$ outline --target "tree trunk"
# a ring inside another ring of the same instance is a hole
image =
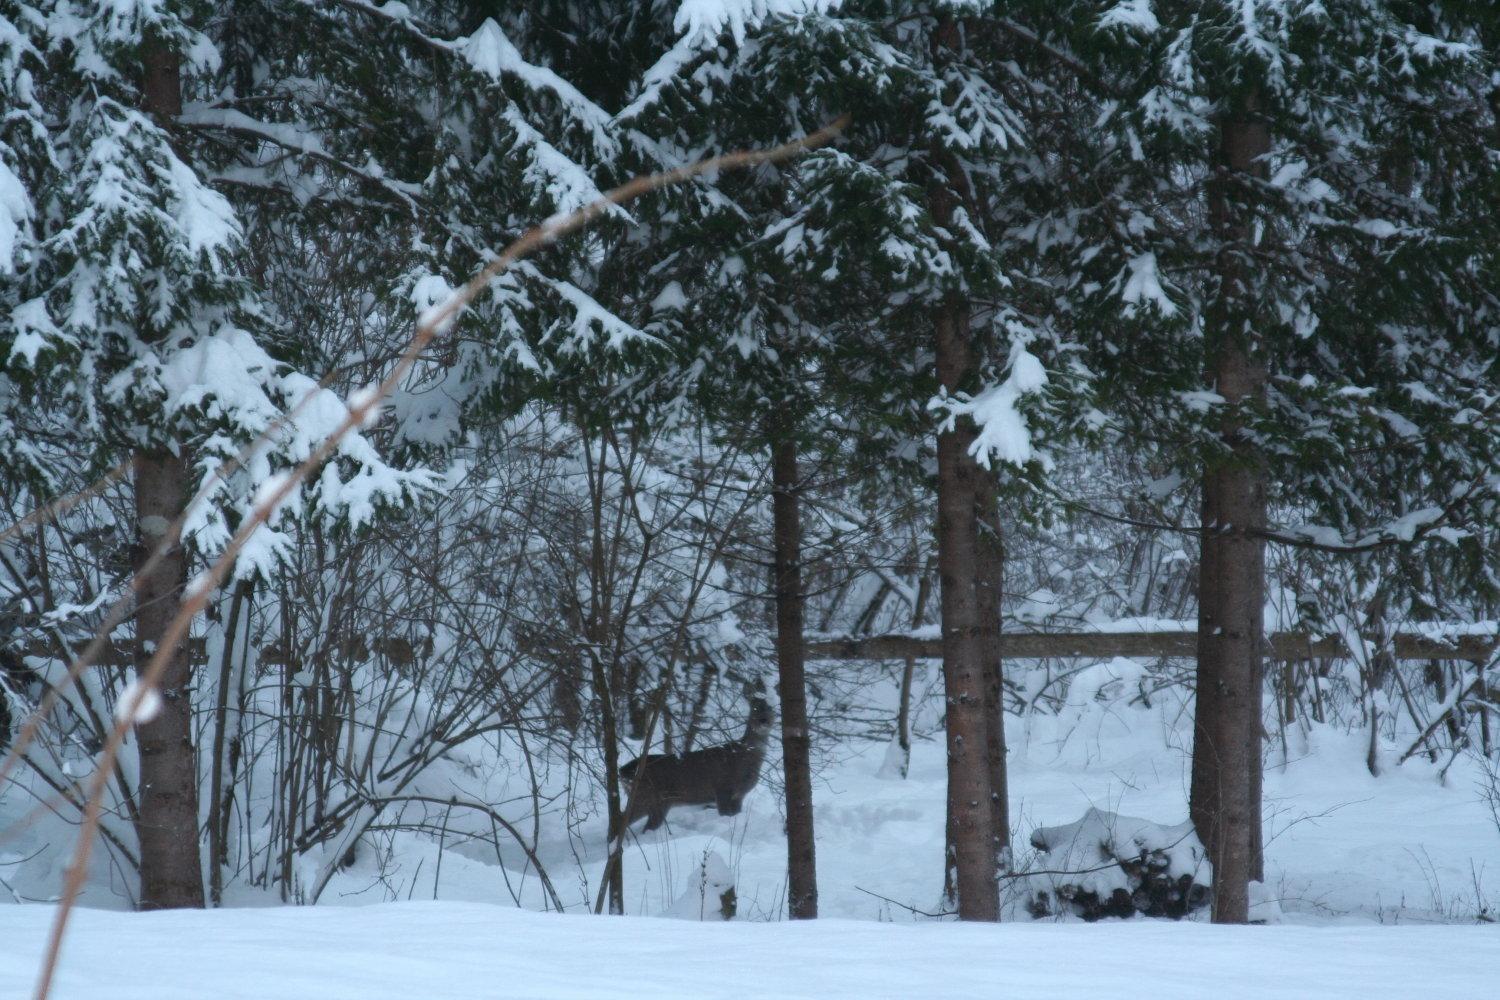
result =
[[[980,640],[985,672],[985,711],[987,724],[986,761],[990,783],[995,865],[997,872],[1009,869],[1010,848],[1003,694],[1003,664],[1000,652],[1001,606],[1004,571],[1004,547],[995,485],[982,473],[978,480],[978,548],[979,573],[976,583],[979,614]]]
[[[606,651],[610,646],[609,606],[611,591],[604,546],[603,508],[607,481],[607,456],[605,441],[601,439],[599,458],[593,462],[586,436],[583,441],[590,492],[591,517],[589,610],[584,630],[596,704],[600,713],[601,737],[604,758],[607,824],[610,846],[603,877],[610,915],[623,915],[623,873],[619,846],[625,835],[624,813],[619,790],[619,758],[616,687],[610,682],[617,674],[605,662]],[[603,897],[596,905],[596,913],[602,911]]]
[[[976,436],[971,425],[959,421],[938,436],[938,546],[948,766],[948,852],[945,884],[951,886],[960,920],[998,920],[993,793],[988,762],[990,731],[986,693],[986,658],[981,646],[976,491],[978,468],[968,449]],[[960,388],[970,370],[968,314],[961,304],[950,300],[939,305],[934,316],[937,372],[942,385],[950,391]]]
[[[1190,812],[1213,864],[1213,921],[1240,924],[1248,920],[1248,883],[1260,873],[1263,612],[1264,606],[1264,541],[1252,533],[1265,527],[1266,477],[1260,457],[1244,434],[1240,408],[1254,405],[1265,392],[1266,373],[1254,331],[1255,304],[1245,284],[1249,270],[1246,253],[1253,238],[1253,212],[1243,201],[1243,177],[1265,171],[1258,159],[1270,149],[1268,128],[1247,112],[1220,121],[1219,169],[1209,188],[1210,214],[1221,241],[1218,293],[1206,316],[1205,339],[1208,373],[1229,410],[1219,430],[1230,454],[1204,469],[1202,555],[1200,562],[1197,690]]]
[[[900,776],[903,780],[908,776],[911,751],[911,735],[910,710],[916,658],[908,655],[904,661],[898,696],[898,713],[896,722],[898,747],[901,756]],[[912,611],[911,626],[913,630],[918,629],[922,624],[930,597],[933,561],[930,556],[927,563],[921,567],[916,596]]]
[[[955,898],[959,919],[993,921],[999,917],[995,840],[994,793],[989,765],[990,726],[986,691],[987,659],[982,644],[977,495],[979,468],[969,449],[977,436],[972,421],[958,420],[937,436],[938,557],[948,770],[945,893]],[[973,370],[970,319],[966,303],[953,294],[936,304],[933,315],[936,375],[948,394],[968,389]],[[929,209],[938,226],[952,226],[957,206],[970,190],[964,168],[940,147],[931,150],[938,180],[928,192]],[[958,20],[942,15],[932,35],[933,63],[943,66],[965,44]]]
[[[196,762],[192,737],[192,667],[185,642],[171,651],[160,689],[163,706],[154,718],[135,727],[140,759],[138,830],[140,844],[141,908],[147,910],[205,905],[200,857]],[[185,507],[191,475],[188,455],[144,451],[135,455],[136,563],[139,584],[135,622],[134,657],[138,673],[149,662],[179,611],[189,564],[178,533],[170,528]],[[143,56],[144,111],[165,122],[182,113],[178,55],[153,42]],[[164,545],[167,554],[149,574],[140,572],[153,553]]]
[[[623,842],[625,834],[623,806],[619,790],[619,766],[618,737],[612,692],[609,687],[607,671],[596,645],[590,655],[596,692],[596,698],[601,714],[601,739],[604,755],[607,829],[609,833],[610,851],[603,876],[607,893],[610,914],[619,915],[624,914],[623,897],[623,874],[616,842]]]
[[[210,799],[208,811],[209,877],[209,899],[215,907],[222,905],[223,869],[227,861],[227,841],[229,812],[225,792],[226,765],[225,753],[228,742],[230,692],[236,672],[233,667],[236,642],[240,632],[241,615],[249,616],[247,606],[253,592],[253,583],[245,579],[235,587],[224,633],[225,638],[215,699],[214,734],[210,764],[212,770]],[[242,657],[248,658],[249,650],[247,641],[243,646]]]
[[[196,764],[192,739],[192,668],[186,644],[181,642],[172,652],[161,681],[162,708],[154,718],[135,727],[140,759],[138,836],[140,841],[141,909],[148,910],[205,905],[200,860]],[[176,532],[168,530],[185,505],[189,469],[184,459],[163,453],[136,455],[135,497],[138,532],[135,567],[139,575],[134,650],[137,672],[145,670],[179,610],[187,578],[187,560]],[[139,573],[145,562],[163,544],[169,552],[149,573]]]
[[[793,919],[809,919],[817,917],[817,897],[814,826],[810,772],[810,737],[807,720],[803,642],[805,603],[801,577],[801,528],[797,445],[785,420],[777,419],[778,432],[774,437],[772,465],[776,620],[776,650],[778,663],[785,789],[789,887],[788,896],[789,916]]]

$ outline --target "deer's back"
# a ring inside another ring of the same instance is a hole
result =
[[[720,788],[726,787],[744,791],[753,785],[758,777],[761,754],[739,744],[728,744],[690,751],[682,755],[649,754],[635,760],[621,768],[622,777],[632,781],[639,772],[638,793],[646,793],[670,800],[688,803],[713,803]]]

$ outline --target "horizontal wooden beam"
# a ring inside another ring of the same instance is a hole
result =
[[[332,655],[345,662],[360,662],[378,654],[390,662],[402,666],[410,665],[431,651],[430,645],[425,648],[399,636],[351,637],[333,646],[324,646],[313,653],[313,660]],[[113,666],[127,666],[133,661],[129,640],[115,640],[103,652],[98,662]],[[269,665],[285,665],[291,660],[279,643],[273,642],[258,648],[258,662]],[[191,661],[200,665],[208,661],[203,638],[189,638],[187,642]],[[36,645],[25,648],[25,655],[43,658],[56,657],[57,649],[50,645]],[[81,651],[84,644],[79,642],[75,651]]]
[[[1062,633],[1004,632],[1000,638],[1000,655],[1007,659],[1104,659],[1117,656],[1135,658],[1195,658],[1197,633],[1180,631]],[[806,643],[806,658],[822,660],[870,660],[941,659],[941,639],[895,634],[818,639]],[[1456,637],[1450,642],[1418,634],[1400,633],[1394,637],[1394,656],[1400,660],[1461,660],[1483,663],[1494,657],[1500,644],[1495,636],[1475,635]],[[1290,661],[1345,657],[1349,655],[1341,639],[1317,638],[1302,633],[1280,632],[1269,635],[1268,659]],[[333,652],[344,661],[359,661],[378,653],[393,664],[409,665],[425,652],[404,638],[391,636],[346,642],[336,650],[322,649],[322,656]],[[131,661],[127,644],[115,643],[100,659],[107,664],[124,665]],[[275,643],[260,649],[259,661],[269,665],[286,664],[287,656]],[[189,640],[194,661],[205,662],[203,640]],[[52,648],[27,649],[28,654],[43,657],[56,655]]]
[[[1158,631],[1154,632],[1040,633],[1007,632],[1000,636],[1000,655],[1008,659],[1072,658],[1102,659],[1116,656],[1139,658],[1195,658],[1197,634],[1191,631]],[[806,655],[811,660],[941,659],[941,639],[894,634],[814,640],[807,644]],[[1497,652],[1497,638],[1492,636],[1475,635],[1456,637],[1451,643],[1423,635],[1404,633],[1394,636],[1394,657],[1404,660],[1426,660],[1447,659],[1486,662]],[[1269,635],[1268,659],[1288,661],[1346,657],[1350,654],[1341,640],[1334,638],[1316,638],[1302,633],[1280,632]]]

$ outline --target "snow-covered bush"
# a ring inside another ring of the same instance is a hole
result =
[[[737,914],[738,902],[733,873],[721,855],[710,850],[704,852],[692,884],[661,915],[672,918],[707,921],[732,920]]]
[[[1027,907],[1034,917],[1073,914],[1091,922],[1102,917],[1163,916],[1178,919],[1208,903],[1211,872],[1203,847],[1190,822],[1166,825],[1090,807],[1080,819],[1068,825],[1038,828],[1030,839],[1046,867],[1027,876]]]

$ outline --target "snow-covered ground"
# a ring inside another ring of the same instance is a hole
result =
[[[648,997],[664,1000],[772,998],[1046,998],[1050,1000],[1345,998],[1477,998],[1493,995],[1500,931],[1492,927],[1366,926],[1233,928],[1152,922],[1084,924],[887,924],[833,919],[809,924],[706,924],[632,917],[608,918],[531,913],[500,905],[413,901],[353,909],[332,907],[133,914],[92,910],[78,913],[54,996],[60,1000],[386,1000],[442,1000]],[[22,997],[30,989],[50,907],[0,907],[0,997]]]
[[[1265,791],[1268,894],[1288,921],[1420,922],[1472,920],[1479,912],[1500,913],[1500,826],[1485,799],[1486,777],[1475,759],[1462,755],[1440,780],[1440,767],[1421,757],[1396,765],[1399,747],[1387,747],[1382,777],[1372,777],[1366,766],[1367,733],[1331,725],[1291,734],[1289,761],[1269,743]],[[1171,825],[1186,820],[1191,713],[1181,690],[1158,693],[1151,708],[1128,702],[1140,669],[1128,661],[1114,661],[1073,677],[1068,703],[1060,713],[1008,718],[1010,804],[1014,841],[1024,866],[1034,828],[1071,823],[1090,806]],[[912,911],[937,909],[942,876],[945,758],[940,738],[917,743],[906,781],[881,776],[884,747],[835,748],[823,759],[814,790],[821,915],[854,919],[913,920]],[[632,840],[624,857],[627,913],[660,915],[696,882],[705,852],[719,854],[734,873],[741,918],[775,921],[784,913],[786,857],[773,751],[762,780],[739,817],[721,817],[712,809],[674,811],[663,829]],[[510,860],[502,873],[489,846],[445,850],[440,867],[436,840],[412,837],[402,848],[394,872],[367,855],[333,882],[322,901],[357,905],[395,898],[509,902],[513,888],[529,908],[545,908],[540,885]],[[604,830],[597,819],[574,836],[544,836],[539,854],[569,911],[591,909],[603,864]]]
[[[934,921],[914,911],[937,909],[941,875],[944,757],[939,739],[918,742],[907,780],[883,776],[884,746],[824,747],[815,794],[821,914],[816,926],[783,924],[785,847],[773,765],[736,818],[707,810],[674,812],[665,829],[635,838],[626,853],[626,903],[628,918],[591,918],[604,851],[602,821],[544,817],[538,854],[569,914],[546,914],[540,881],[508,847],[498,865],[493,844],[401,832],[336,876],[318,907],[286,907],[257,890],[231,886],[228,909],[209,913],[129,914],[109,884],[119,876],[98,864],[64,950],[60,997],[466,997],[966,996],[1063,997],[1478,997],[1492,994],[1500,951],[1500,897],[1500,826],[1485,796],[1490,779],[1472,754],[1433,764],[1420,757],[1397,766],[1398,745],[1387,746],[1378,779],[1366,767],[1367,735],[1337,726],[1315,726],[1290,736],[1291,754],[1269,745],[1266,781],[1268,927],[1220,928],[1190,921],[1030,921],[1012,894],[1005,925],[981,928]],[[1091,806],[1172,825],[1185,819],[1190,712],[1172,690],[1132,703],[1141,675],[1127,660],[1075,674],[1063,710],[1007,719],[1014,836],[1024,866],[1033,829],[1073,822]],[[0,906],[0,998],[26,995],[52,912],[48,905]],[[66,840],[52,829],[0,843],[0,878],[17,898],[55,893]],[[691,912],[706,854],[736,886],[740,920],[720,925],[658,917]],[[482,790],[488,801],[518,801],[500,786]]]

